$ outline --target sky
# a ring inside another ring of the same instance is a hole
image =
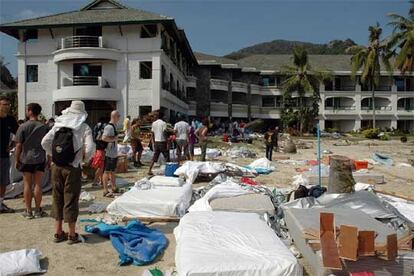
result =
[[[184,29],[194,51],[202,52],[215,55],[224,55],[236,50],[259,43],[280,39],[293,40],[320,43],[325,43],[335,39],[345,39],[350,38],[359,44],[367,44],[368,26],[378,23],[384,28],[384,35],[390,34],[393,30],[386,24],[390,21],[386,14],[393,12],[406,16],[409,8],[409,1],[393,0],[325,0],[321,1],[301,0],[291,0],[287,1],[277,0],[178,0],[121,0],[122,3],[128,6],[158,13],[175,18],[177,25]],[[0,0],[0,23],[41,16],[80,9],[91,0]],[[16,76],[17,64],[15,54],[17,50],[17,40],[0,32],[0,55],[4,57],[12,74]]]

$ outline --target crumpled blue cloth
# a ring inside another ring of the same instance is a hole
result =
[[[269,174],[273,171],[271,170],[266,168],[260,167],[256,167],[246,166],[244,167],[251,170],[255,170],[258,174]]]
[[[110,238],[113,246],[119,254],[119,265],[124,265],[133,264],[138,266],[147,264],[151,262],[164,251],[167,246],[168,242],[164,234],[160,231],[156,229],[152,229],[147,227],[139,221],[136,220],[128,222],[127,226],[109,225],[102,222],[94,225],[85,225],[85,231],[91,233],[95,233],[106,238]]]

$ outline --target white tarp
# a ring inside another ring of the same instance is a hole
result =
[[[176,170],[174,174],[178,176],[184,176],[186,179],[187,183],[193,184],[196,179],[199,173],[208,174],[213,174],[217,173],[224,172],[226,168],[225,167],[222,163],[208,162],[191,161],[187,161],[180,167]]]
[[[251,213],[216,212],[192,212],[187,214],[181,219],[179,225],[173,230],[177,242],[175,260],[178,276],[298,276],[302,275],[302,268],[293,255],[275,233],[257,214]]]
[[[41,269],[39,262],[42,256],[42,254],[39,250],[35,249],[23,249],[21,250],[13,251],[4,253],[0,253],[0,276],[9,276],[26,275],[36,273],[43,273],[47,271]]]
[[[184,182],[181,178],[176,177],[162,176],[154,176],[148,180],[153,186],[157,186],[159,187],[163,186],[172,187],[179,187],[183,186]]]
[[[395,208],[404,216],[412,222],[414,223],[414,202],[388,195],[382,195],[384,194],[377,193],[377,197],[378,195],[379,197],[387,202]]]
[[[255,169],[264,169],[272,171],[275,170],[275,166],[273,165],[271,161],[266,158],[259,158],[248,165],[248,167]]]
[[[191,184],[186,184],[181,187],[155,187],[145,190],[141,190],[136,187],[130,188],[132,189],[110,203],[107,208],[107,212],[112,215],[131,217],[159,217],[176,216],[180,217],[184,215],[186,210],[189,206],[192,195],[192,189]]]
[[[219,149],[211,148],[207,148],[206,155],[207,159],[215,159],[220,156],[222,155],[222,153]],[[196,147],[195,149],[194,147],[194,155],[196,156],[200,156],[201,154],[201,149],[200,147]]]
[[[188,212],[201,211],[213,211],[209,203],[212,199],[221,198],[232,197],[241,195],[251,193],[251,191],[243,189],[240,185],[236,183],[230,178],[224,182],[215,186],[208,191],[203,197],[194,202],[194,204],[189,208]]]

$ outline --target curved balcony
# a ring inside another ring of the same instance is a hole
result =
[[[247,93],[248,91],[248,85],[246,83],[234,81],[232,83],[232,91],[235,92]]]
[[[255,84],[251,84],[251,94],[254,95],[252,94],[256,94],[260,95],[260,91],[261,87],[259,85]]]
[[[212,79],[214,78],[210,79],[210,89],[213,90],[217,90],[228,91],[228,81],[219,79]]]
[[[54,61],[55,63],[66,60],[85,59],[100,59],[115,60],[119,60],[121,55],[119,50],[109,48],[104,46],[102,36],[72,36],[70,37],[62,38],[61,42],[57,51],[54,52]]]
[[[65,78],[63,79],[61,88],[53,91],[53,101],[78,100],[104,100],[117,101],[121,99],[121,93],[119,89],[111,88],[107,82],[101,77],[94,77],[90,76],[86,77],[80,76],[75,76],[71,78]]]
[[[213,117],[228,117],[228,104],[220,102],[211,102],[210,105],[210,115]]]

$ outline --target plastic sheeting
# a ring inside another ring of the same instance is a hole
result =
[[[256,214],[224,212],[218,211],[214,212],[192,212],[185,215],[180,221],[179,226],[173,230],[177,242],[175,260],[178,276],[221,276],[225,275],[240,276],[280,276],[284,275],[288,276],[302,275],[302,268],[293,255],[285,245],[276,235],[272,229]]]
[[[36,273],[43,273],[47,270],[42,270],[39,262],[42,257],[42,253],[36,249],[23,249],[21,250],[13,251],[4,253],[0,253],[0,276],[11,276],[24,275]]]
[[[222,155],[222,154],[221,150],[213,148],[207,148],[206,155],[207,159],[211,159],[209,160],[215,159]],[[196,147],[195,149],[194,147],[194,155],[196,156],[200,156],[201,154],[201,149],[200,147]]]
[[[205,174],[215,174],[226,171],[225,170],[225,166],[221,163],[209,162],[187,161],[180,167],[175,171],[175,175],[180,176],[184,176],[186,179],[187,183],[191,183],[190,184],[194,183],[197,177],[200,173]]]
[[[179,187],[183,186],[184,182],[182,179],[176,177],[160,176],[155,176],[151,178],[150,177],[149,181],[153,186],[160,187],[164,186],[169,187]]]
[[[180,217],[184,215],[190,203],[192,195],[192,189],[191,184],[186,184],[181,187],[152,187],[146,190],[135,187],[131,188],[132,189],[110,203],[107,208],[107,212],[112,215],[131,217],[159,217],[176,216]]]
[[[99,223],[95,225],[89,225],[85,226],[85,231],[98,234],[104,237],[110,238],[113,246],[119,254],[119,265],[126,265],[130,264],[139,265],[144,265],[152,262],[155,258],[161,254],[167,246],[167,240],[165,236],[161,231],[147,227],[138,221],[130,221],[126,226],[112,225],[108,225],[104,223]]]
[[[414,223],[414,202],[403,199],[397,197],[386,195],[384,195],[378,194],[379,197],[395,208],[404,216],[413,223]]]

